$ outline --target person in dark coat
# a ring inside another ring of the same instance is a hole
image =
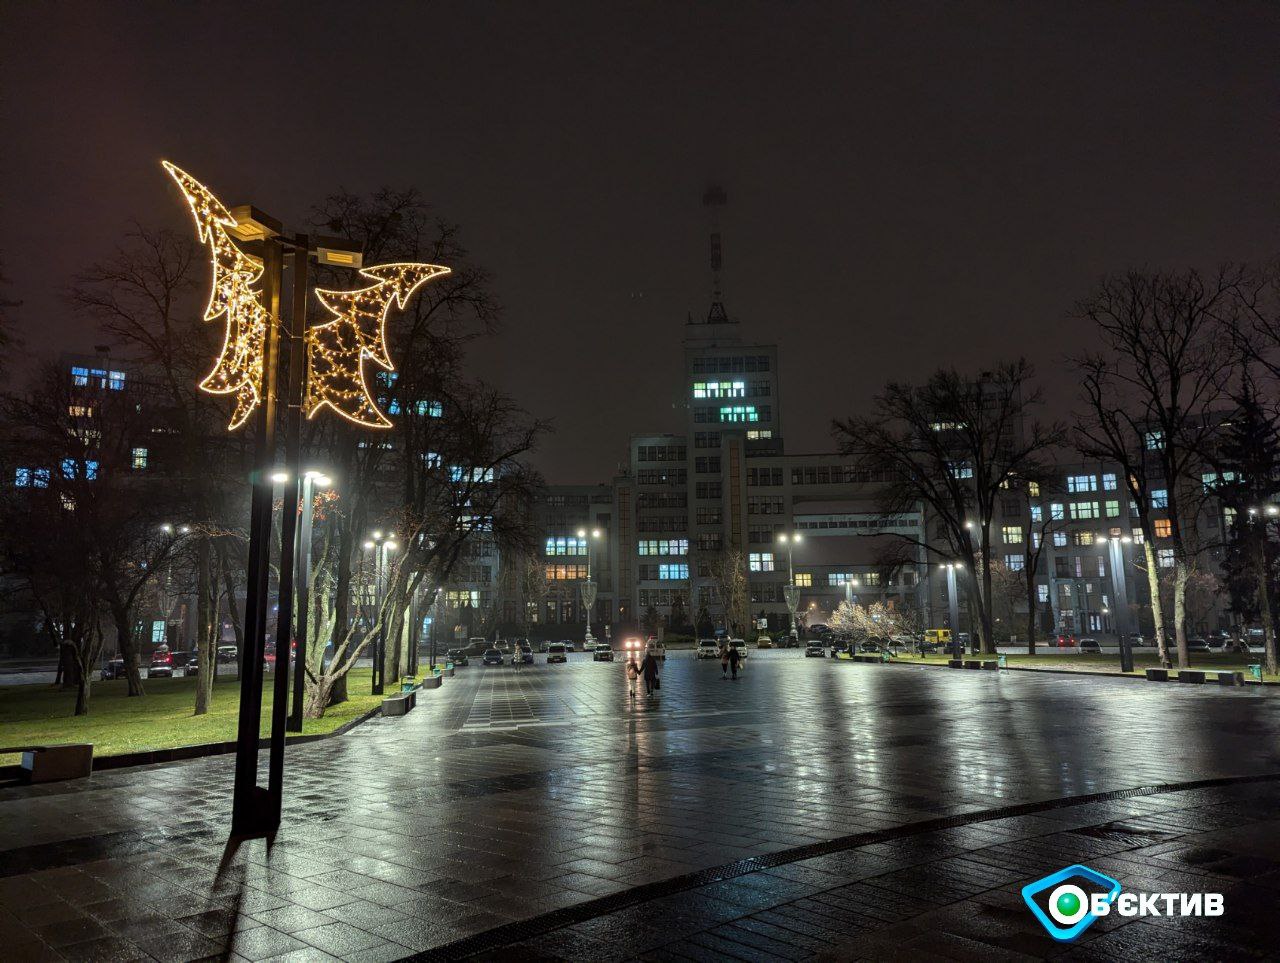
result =
[[[736,680],[738,675],[738,670],[741,657],[736,644],[730,641],[728,652],[728,661],[732,679]]]
[[[644,681],[646,696],[652,697],[658,686],[659,669],[657,660],[652,652],[647,652],[640,666],[640,674]]]

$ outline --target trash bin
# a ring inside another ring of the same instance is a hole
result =
[[[401,679],[401,692],[412,692],[416,686],[416,678],[410,677],[405,677]]]
[[[1260,682],[1262,681],[1262,664],[1249,664],[1247,667],[1248,674],[1251,681]]]
[[[1003,669],[1007,668],[1007,656],[1004,654],[997,654],[997,665],[999,669]]]

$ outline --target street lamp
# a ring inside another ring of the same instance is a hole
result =
[[[962,655],[959,628],[958,599],[956,576],[957,570],[962,570],[964,566],[959,562],[948,562],[943,564],[947,574],[948,604],[949,620],[953,637],[952,644],[953,656],[958,658]]]
[[[310,470],[302,475],[301,516],[298,534],[298,545],[294,555],[297,571],[295,578],[298,613],[296,621],[296,656],[294,664],[293,691],[293,701],[286,729],[292,732],[301,732],[303,728],[303,713],[305,697],[305,670],[307,651],[309,604],[309,585],[312,550],[312,533],[314,510],[314,488],[328,488],[332,482],[330,477],[320,471]],[[323,649],[320,660],[323,665]]]
[[[586,558],[586,578],[580,586],[581,598],[584,610],[585,624],[584,644],[589,645],[593,640],[591,625],[592,611],[597,595],[597,587],[591,577],[591,541],[601,539],[602,531],[598,528],[593,528],[588,535],[588,531],[584,527],[577,530],[577,537],[583,542]]]
[[[1133,541],[1131,536],[1114,536],[1100,535],[1098,541],[1108,546],[1112,585],[1113,605],[1116,611],[1115,625],[1119,641],[1119,652],[1122,672],[1133,672],[1133,661],[1128,620],[1129,607],[1127,596],[1127,579],[1125,570],[1124,547]]]
[[[793,550],[795,545],[803,542],[803,536],[798,533],[793,533],[789,535],[786,533],[780,533],[777,537],[778,543],[786,545],[788,553],[788,564],[789,584],[795,585],[793,565]]]

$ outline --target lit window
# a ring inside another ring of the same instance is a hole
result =
[[[1168,507],[1168,491],[1165,489],[1154,489],[1151,493],[1151,507],[1154,509],[1163,509]]]
[[[1020,544],[1023,540],[1023,530],[1021,525],[1007,525],[1002,527],[1002,537],[1005,544]]]
[[[545,545],[545,555],[550,556],[578,556],[587,554],[586,539],[569,536],[570,537],[547,537]]]
[[[719,408],[719,421],[724,422],[759,422],[759,414],[755,406],[728,406]]]
[[[1094,544],[1095,540],[1095,534],[1090,531],[1078,531],[1073,534],[1073,544],[1080,546],[1090,546]]]
[[[644,556],[661,555],[687,555],[689,544],[687,539],[643,539],[638,542],[638,555]]]
[[[1142,544],[1145,542],[1145,538],[1141,528],[1134,527],[1131,532],[1132,539],[1135,544]]]
[[[1085,520],[1096,519],[1100,517],[1099,506],[1098,502],[1075,502],[1070,504],[1070,515],[1073,520]]]
[[[749,567],[752,572],[767,572],[774,571],[774,557],[773,553],[749,553]]]
[[[1073,475],[1067,477],[1068,489],[1068,493],[1081,493],[1097,491],[1097,478],[1093,475]]]
[[[493,483],[495,476],[494,468],[473,468],[469,469],[459,466],[450,466],[450,472],[451,480],[455,483]]]
[[[416,405],[416,411],[418,416],[423,417],[440,418],[443,414],[443,407],[442,402],[436,401],[419,401]]]
[[[828,573],[828,586],[842,586],[852,583],[855,579],[854,573]]]
[[[85,367],[73,366],[71,370],[74,385],[83,387],[88,385],[89,377],[89,369]]]
[[[1051,520],[1063,520],[1065,516],[1064,513],[1064,506],[1060,503],[1052,503],[1050,507],[1050,516]]]
[[[93,407],[83,405],[73,404],[68,406],[68,412],[71,417],[78,418],[91,418],[93,415]]]
[[[1173,549],[1157,549],[1157,555],[1158,565],[1162,568],[1172,568],[1174,565],[1174,553]]]
[[[765,440],[772,439],[773,433],[771,429],[752,429],[747,431],[747,440]]]
[[[1164,440],[1163,430],[1154,430],[1145,433],[1144,438],[1145,446],[1147,450],[1158,450],[1163,446]]]
[[[966,462],[948,462],[948,470],[953,477],[959,479],[967,479],[973,477],[973,466]]]
[[[1025,557],[1019,554],[1007,554],[1005,557],[1005,564],[1008,569],[1012,571],[1023,571],[1025,564]]]
[[[1056,547],[1065,547],[1067,543],[1067,533],[1062,531],[1055,531],[1053,534],[1053,545]]]
[[[1172,533],[1171,519],[1156,519],[1153,523],[1153,531],[1156,538],[1170,538]]]
[[[1038,505],[1030,506],[1030,517],[1032,522],[1038,524],[1042,522],[1043,514],[1042,507]]]
[[[795,585],[799,587],[812,587],[812,577],[811,573],[796,573],[795,578]]]
[[[1117,476],[1113,473],[1106,473],[1102,475],[1102,488],[1106,491],[1113,491],[1117,490]]]
[[[1106,517],[1113,518],[1120,516],[1120,504],[1118,500],[1107,500],[1104,505]]]
[[[658,566],[660,580],[680,580],[689,578],[688,563],[663,563]]]
[[[1037,481],[1028,481],[1027,486],[1028,496],[1034,498],[1040,496],[1040,487]]]
[[[131,464],[133,469],[146,469],[148,465],[149,450],[143,447],[132,448],[131,457]]]
[[[1037,591],[1038,601],[1041,603],[1047,603],[1049,600],[1049,588],[1047,584],[1039,584],[1037,587]]]

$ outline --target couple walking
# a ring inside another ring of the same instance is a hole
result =
[[[735,642],[731,639],[722,646],[721,653],[722,678],[729,678],[729,673],[732,672],[732,679],[737,680],[739,668],[742,660],[740,653]]]
[[[643,679],[647,697],[652,698],[660,686],[658,661],[652,652],[646,652],[643,660],[638,666],[633,655],[628,657],[625,670],[629,682],[630,696],[636,697],[637,681]]]

